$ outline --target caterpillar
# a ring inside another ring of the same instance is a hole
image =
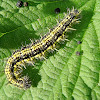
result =
[[[25,89],[30,88],[31,84],[31,80],[30,82],[28,76],[25,76],[21,77],[21,74],[23,70],[22,66],[25,66],[25,63],[29,63],[33,61],[35,61],[35,59],[44,57],[46,51],[51,50],[55,48],[55,44],[59,42],[63,39],[65,38],[65,33],[69,30],[74,29],[70,27],[72,26],[71,25],[75,22],[79,22],[79,18],[80,12],[77,10],[73,8],[65,17],[63,20],[58,23],[58,25],[45,35],[39,40],[37,42],[33,42],[30,44],[26,46],[21,48],[21,50],[18,50],[14,52],[8,60],[5,68],[5,73],[9,82],[10,83],[18,87],[23,88]]]

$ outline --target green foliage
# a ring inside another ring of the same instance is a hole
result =
[[[100,76],[100,21],[100,0],[44,0],[32,0],[28,1],[30,6],[26,7],[22,7],[20,8],[16,7],[17,0],[0,0],[0,71],[1,69],[0,76],[0,100],[100,100],[100,80],[99,82]],[[26,90],[20,89],[12,85],[8,84],[7,85],[8,79],[7,81],[6,76],[4,73],[4,69],[6,64],[6,60],[10,55],[11,57],[12,50],[15,50],[21,47],[22,44],[28,44],[30,43],[30,39],[39,39],[40,35],[45,35],[48,31],[47,27],[51,28],[55,26],[56,24],[56,19],[62,19],[63,17],[63,12],[66,12],[66,8],[72,8],[72,7],[76,8],[81,11],[81,22],[73,27],[77,29],[77,30],[67,34],[70,36],[68,38],[70,41],[64,44],[56,53],[51,55],[47,60],[42,62],[35,66],[35,69],[33,66],[29,66],[26,70],[26,72],[32,80],[32,87]],[[55,14],[54,10],[59,7],[61,10],[60,14]],[[77,50],[78,51],[83,53],[80,56],[76,55]],[[77,44],[77,41],[82,41],[82,44]],[[23,0],[24,3],[25,0]]]

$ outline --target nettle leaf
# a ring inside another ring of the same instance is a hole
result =
[[[23,7],[20,8],[16,7],[17,1],[15,0],[0,0],[0,71],[1,69],[0,76],[0,99],[3,100],[59,100],[99,100],[100,98],[100,42],[100,0],[64,0],[32,0],[28,1],[29,3],[28,7],[21,6]],[[8,83],[8,81],[4,72],[4,70],[6,63],[6,59],[10,57],[12,53],[12,51],[21,48],[22,44],[25,45],[30,43],[30,39],[31,39],[35,40],[40,38],[40,35],[45,35],[48,31],[47,27],[48,28],[52,28],[57,25],[56,19],[61,19],[64,17],[63,13],[66,12],[66,8],[72,8],[72,7],[76,8],[81,11],[81,21],[79,24],[72,26],[77,29],[76,31],[72,31],[68,33],[69,37],[68,36],[69,41],[65,43],[63,47],[62,47],[55,53],[49,56],[49,58],[36,65],[35,68],[32,66],[28,66],[25,73],[30,77],[32,82],[32,85],[28,90],[20,89]],[[54,8],[60,8],[61,12],[59,14],[55,14],[54,10],[56,9]],[[77,41],[82,41],[82,43],[77,45]],[[76,52],[80,52],[80,55],[76,54]],[[25,2],[25,0],[22,1]]]

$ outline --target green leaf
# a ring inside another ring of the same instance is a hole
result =
[[[20,8],[16,7],[17,0],[0,0],[0,71],[1,69],[0,76],[0,100],[100,100],[100,44],[100,0],[32,0],[28,1],[29,3],[28,7],[24,7],[24,6]],[[10,84],[8,84],[8,81],[4,72],[4,70],[6,63],[7,59],[11,56],[13,50],[15,50],[22,47],[20,46],[22,45],[29,44],[31,39],[35,40],[40,38],[40,35],[45,35],[48,31],[47,26],[48,28],[52,28],[57,25],[56,20],[57,19],[63,19],[64,16],[63,13],[66,12],[66,8],[73,8],[71,7],[77,8],[80,12],[81,10],[81,21],[79,24],[72,26],[78,30],[74,31],[68,33],[69,37],[68,36],[69,41],[64,44],[58,51],[53,54],[49,56],[47,60],[42,61],[42,63],[37,63],[34,69],[34,66],[27,66],[27,68],[25,72],[30,78],[32,82],[32,86],[28,89],[27,90],[21,89]],[[54,10],[56,9],[54,8],[60,8],[61,12],[59,14],[55,14]],[[77,44],[78,40],[83,42],[81,44]],[[77,51],[80,52],[80,55],[76,54]],[[22,1],[25,2],[25,0]]]

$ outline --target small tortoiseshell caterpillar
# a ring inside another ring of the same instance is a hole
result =
[[[23,70],[22,66],[26,64],[24,63],[29,63],[33,61],[35,61],[35,59],[39,58],[41,59],[47,51],[55,48],[55,44],[61,40],[63,40],[66,32],[69,30],[73,30],[73,28],[71,28],[71,24],[75,23],[73,22],[78,22],[80,13],[78,10],[74,9],[73,8],[70,12],[69,10],[69,14],[65,16],[65,18],[60,22],[59,23],[59,24],[43,37],[39,40],[36,42],[26,46],[27,47],[24,47],[20,50],[18,50],[12,54],[12,56],[8,59],[5,69],[5,73],[9,82],[14,85],[18,87],[26,89],[30,87],[31,86],[31,82],[29,80],[27,76],[21,77],[21,73]]]

